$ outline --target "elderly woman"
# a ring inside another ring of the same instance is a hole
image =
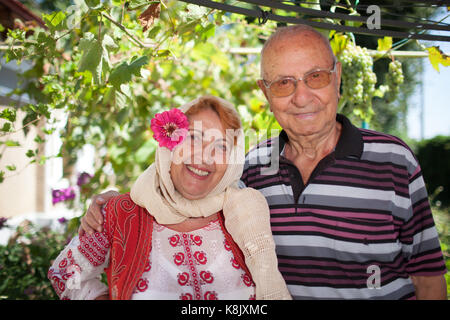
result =
[[[217,97],[207,96],[197,99],[181,107],[158,115],[152,121],[154,136],[159,142],[154,163],[137,179],[129,194],[119,195],[109,200],[102,210],[104,220],[103,231],[75,237],[54,262],[49,271],[48,276],[60,298],[65,299],[284,299],[291,299],[284,280],[278,270],[274,243],[270,227],[268,206],[263,195],[251,188],[239,189],[237,185],[243,169],[244,153],[244,141],[239,116],[231,104]],[[99,280],[105,269],[108,287]]]

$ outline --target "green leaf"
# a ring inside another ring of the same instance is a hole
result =
[[[193,49],[191,55],[193,59],[198,60],[212,61],[214,64],[219,66],[223,71],[227,71],[229,67],[229,63],[228,58],[224,53],[219,50],[212,44],[208,42],[203,43],[198,43]]]
[[[126,107],[127,105],[127,100],[126,95],[122,93],[118,90],[114,90],[114,92],[115,104],[117,108],[122,109]]]
[[[30,158],[31,158],[35,156],[35,152],[33,150],[29,149],[26,154],[27,157]]]
[[[364,23],[360,21],[346,20],[345,23],[346,26],[357,27],[359,27]],[[353,16],[360,16],[359,12],[353,11],[348,15]]]
[[[9,121],[14,122],[16,119],[16,109],[12,108],[5,108],[7,109],[3,109],[0,113],[0,118],[5,119]]]
[[[42,16],[44,21],[48,27],[52,30],[61,29],[56,27],[61,26],[61,22],[66,18],[65,12],[64,14],[62,11],[57,11],[50,14],[43,14]]]
[[[91,9],[95,10],[101,8],[102,4],[103,3],[99,0],[85,0],[86,5]]]
[[[126,61],[120,64],[112,70],[109,78],[109,82],[118,90],[120,90],[120,86],[125,83],[131,81],[132,75],[140,76],[140,71],[142,67],[149,63],[149,58],[146,56],[142,56],[132,61],[129,65]]]
[[[391,49],[392,47],[392,37],[386,37],[386,36],[382,39],[378,39],[378,45],[377,50],[380,51],[387,51]]]
[[[156,1],[140,0],[130,0],[128,6],[128,10],[135,10],[141,8],[145,6],[147,6],[152,3],[158,2],[160,1]]]
[[[441,64],[444,66],[450,66],[450,56],[447,55],[442,52],[438,46],[434,46],[432,47],[426,48],[429,53],[429,58],[431,65],[432,63],[433,68],[439,72],[439,64]]]
[[[201,31],[201,35],[202,39],[206,39],[211,37],[215,35],[215,29],[216,29],[214,24],[209,24],[202,30]]]
[[[151,155],[155,152],[157,146],[157,142],[153,139],[148,139],[137,151],[134,157],[136,162],[145,164],[146,163],[150,163],[151,159]]]
[[[330,44],[332,48],[334,54],[337,55],[343,51],[346,47],[348,42],[348,38],[347,36],[342,34],[343,33],[334,33],[332,40],[331,39]]]
[[[10,171],[15,171],[16,170],[16,166],[14,165],[6,165],[6,168]]]
[[[149,32],[147,37],[151,39],[155,38],[158,33],[161,29],[161,26],[156,26],[152,28]]]
[[[86,33],[84,38],[80,40],[79,48],[83,53],[79,65],[78,70],[79,72],[90,71],[93,77],[95,83],[101,83],[102,63],[102,57],[103,49],[101,43],[96,39],[92,33]]]
[[[20,143],[18,141],[8,140],[4,142],[6,146],[11,147],[15,147],[20,146]]]
[[[6,132],[10,132],[12,128],[12,126],[10,122],[5,122],[1,130],[1,131]]]

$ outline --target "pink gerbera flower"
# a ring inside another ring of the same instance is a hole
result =
[[[171,110],[156,114],[154,118],[151,121],[151,129],[154,133],[154,137],[159,143],[159,147],[166,147],[170,150],[173,150],[173,148],[182,142],[187,135],[189,124],[188,120],[186,116],[183,112],[178,109],[171,109]]]

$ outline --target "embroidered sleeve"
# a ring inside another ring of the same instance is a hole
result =
[[[101,282],[101,275],[109,263],[109,251],[110,245],[107,234],[97,232],[91,236],[85,233],[81,238],[77,236],[71,241],[55,260],[49,270],[48,277],[55,291],[62,300],[92,300],[101,295],[108,293],[108,287]],[[105,217],[104,207],[102,212]]]

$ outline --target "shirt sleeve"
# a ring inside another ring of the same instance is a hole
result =
[[[108,236],[105,232],[100,233],[96,232],[91,236],[86,233],[81,237],[75,236],[54,261],[49,270],[48,277],[55,291],[60,298],[66,300],[92,300],[101,295],[108,293],[108,288],[101,280],[101,276],[105,269],[109,264],[110,245]],[[102,212],[105,217],[105,212],[103,207]]]
[[[409,190],[411,202],[411,215],[407,221],[402,225],[400,232],[400,239],[403,249],[403,254],[407,261],[406,268],[407,273],[413,276],[433,276],[445,274],[447,272],[441,249],[437,231],[432,214],[425,185],[419,164],[409,179]]]

